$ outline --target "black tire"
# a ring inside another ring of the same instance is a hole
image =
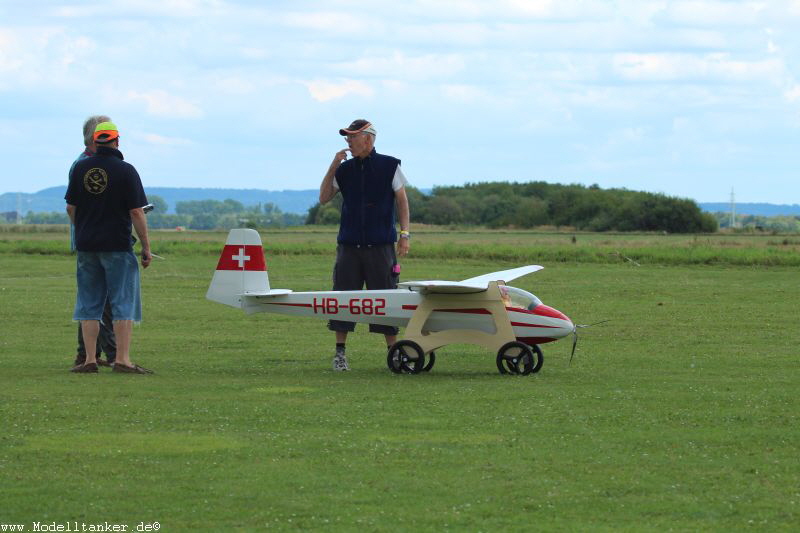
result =
[[[501,374],[509,374],[526,375],[531,373],[534,367],[533,354],[533,350],[526,344],[516,341],[511,341],[502,346],[498,352],[496,362],[498,369]]]
[[[435,363],[436,359],[435,353],[436,352],[432,351],[428,353],[428,361],[425,365],[422,371],[427,372],[429,372],[433,367]]]
[[[541,369],[543,365],[543,353],[539,345],[531,346],[532,350],[533,360],[533,367],[530,373],[538,373]]]
[[[387,357],[387,365],[392,372],[397,373],[407,373],[416,374],[422,371],[425,365],[425,360],[423,350],[416,342],[408,340],[402,340],[397,342],[388,350]]]

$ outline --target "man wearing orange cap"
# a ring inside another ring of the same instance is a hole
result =
[[[339,131],[347,143],[349,148],[337,152],[321,184],[319,200],[324,205],[340,191],[343,199],[338,237],[333,290],[361,290],[366,283],[367,290],[396,289],[400,270],[396,257],[408,254],[410,237],[409,229],[410,213],[405,187],[407,182],[400,167],[400,159],[377,153],[374,148],[376,129],[368,120],[358,119]],[[333,364],[334,371],[350,370],[344,349],[348,333],[354,330],[355,323],[331,320],[328,326],[336,335],[336,348]],[[396,342],[398,328],[370,323],[369,332],[384,334],[388,347]],[[395,225],[397,221],[400,226],[399,239]],[[347,151],[354,157],[347,161]]]
[[[80,321],[86,348],[85,364],[72,368],[75,373],[96,373],[98,369],[96,361],[96,344],[102,312],[106,299],[110,300],[114,331],[117,341],[117,352],[113,372],[144,374],[152,372],[131,362],[129,352],[133,322],[141,322],[140,278],[137,259],[133,252],[132,227],[135,231],[142,245],[141,264],[145,269],[152,260],[144,208],[147,202],[140,178],[134,167],[123,160],[123,156],[119,149],[119,131],[111,121],[97,124],[93,137],[97,147],[95,154],[77,162],[70,173],[70,180],[66,195],[67,211],[75,227],[75,243],[77,251],[77,297],[73,319]]]
[[[97,365],[113,366],[116,356],[116,341],[113,330],[110,303],[107,299],[104,308],[97,341]],[[70,173],[78,161],[93,156],[96,151],[97,146],[94,141],[94,133],[97,125],[103,122],[111,122],[110,117],[103,115],[93,115],[86,119],[82,128],[85,149],[71,165]],[[86,358],[86,352],[81,325],[78,323],[77,334],[78,343],[77,352],[73,366],[82,366]],[[71,251],[75,252],[75,240],[74,225],[70,225],[71,241]],[[107,356],[105,362],[99,356],[101,351]]]

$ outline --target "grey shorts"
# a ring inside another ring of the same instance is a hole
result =
[[[333,291],[362,290],[366,284],[367,290],[395,289],[399,280],[399,274],[395,274],[393,270],[396,263],[395,249],[393,244],[366,246],[359,246],[339,244],[337,248],[336,262],[333,270]],[[355,329],[355,323],[335,320],[329,320],[328,327],[331,331],[350,332]],[[374,324],[369,324],[369,331],[386,335],[396,335],[399,331],[398,327]]]

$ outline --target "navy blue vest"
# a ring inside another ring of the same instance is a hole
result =
[[[340,228],[337,240],[338,244],[365,245],[390,244],[396,242],[395,217],[395,198],[392,182],[397,168],[401,160],[387,155],[378,154],[374,149],[367,158],[352,158],[342,163],[337,169],[335,175],[343,200]]]

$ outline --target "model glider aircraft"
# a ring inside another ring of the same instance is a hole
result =
[[[397,289],[375,290],[294,292],[286,289],[271,289],[260,234],[253,229],[232,229],[229,234],[206,296],[210,300],[243,310],[248,313],[263,312],[405,327],[405,336],[390,348],[387,355],[387,365],[394,373],[416,373],[429,370],[434,366],[436,349],[451,343],[471,343],[481,345],[495,353],[497,368],[502,374],[528,374],[538,372],[544,363],[540,344],[554,341],[576,332],[575,324],[561,312],[545,305],[533,294],[505,284],[509,281],[544,268],[536,264],[492,273],[456,282],[439,280],[401,282]]]

